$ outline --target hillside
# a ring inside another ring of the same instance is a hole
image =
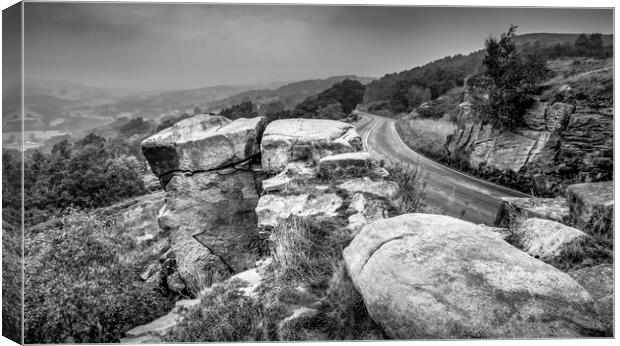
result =
[[[266,89],[250,90],[221,100],[217,102],[212,103],[209,110],[216,110],[246,101],[251,101],[255,104],[259,105],[274,102],[281,102],[286,109],[290,109],[308,97],[319,93],[330,87],[334,84],[342,81],[346,79],[356,80],[365,85],[374,79],[368,77],[348,76],[336,76],[323,79],[305,80],[284,85],[275,89]]]
[[[463,86],[464,79],[480,70],[485,51],[480,50],[466,55],[459,54],[439,59],[424,65],[396,73],[390,73],[368,84],[364,101],[368,110],[388,115],[409,111],[427,101],[437,98],[453,88]],[[578,34],[530,33],[516,36],[516,44],[519,49],[538,50],[553,47],[559,44],[572,45],[580,35]],[[602,40],[605,47],[613,44],[613,35],[602,35]]]

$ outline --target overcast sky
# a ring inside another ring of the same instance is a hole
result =
[[[549,9],[463,8],[300,6],[187,4],[57,3],[26,3],[25,16],[25,77],[73,81],[89,85],[130,89],[181,89],[222,84],[238,85],[317,78],[347,74],[378,76],[415,67],[444,56],[471,52],[482,48],[484,38],[490,34],[499,35],[512,23],[519,26],[518,33],[546,32],[565,33],[613,33],[613,10],[587,9]]]

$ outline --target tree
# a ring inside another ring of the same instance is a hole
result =
[[[316,95],[307,98],[296,106],[293,112],[293,116],[304,118],[313,118],[322,117],[318,110],[330,105],[339,104],[342,110],[342,114],[345,116],[351,113],[363,99],[365,91],[365,87],[360,82],[352,80],[346,79],[341,82],[336,83],[329,88]],[[335,113],[330,111],[329,114],[332,115]]]
[[[588,37],[584,34],[582,32],[575,41],[574,46],[577,48],[587,48],[589,43]]]
[[[239,104],[236,104],[228,108],[224,108],[219,115],[225,116],[229,119],[233,120],[241,118],[250,118],[258,116],[255,105],[250,101],[244,101]]]
[[[490,122],[502,128],[511,129],[520,124],[523,113],[531,103],[531,94],[535,91],[537,84],[547,73],[546,63],[541,56],[529,55],[524,58],[517,52],[515,40],[517,26],[511,25],[506,33],[502,34],[499,41],[490,36],[485,42],[486,53],[482,63],[486,66],[486,74],[492,82],[489,94],[489,104],[479,108],[482,112],[483,120]]]

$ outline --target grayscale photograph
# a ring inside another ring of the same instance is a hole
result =
[[[479,339],[614,339],[614,7],[502,7],[371,5],[102,2],[26,2],[6,3],[2,18],[2,335],[19,344],[173,343]]]

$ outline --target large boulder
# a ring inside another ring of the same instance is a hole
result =
[[[518,247],[532,256],[540,259],[546,262],[552,262],[560,258],[565,251],[573,244],[580,240],[584,240],[588,235],[579,230],[554,221],[536,218],[532,218],[526,220],[513,230],[513,241]]]
[[[361,151],[363,148],[361,139],[353,125],[338,121],[321,119],[286,119],[273,121],[265,129],[261,143],[262,166],[266,171],[281,171],[289,162],[302,161],[318,162],[320,158],[331,155],[341,153]]]
[[[581,221],[585,228],[594,229],[611,235],[613,231],[613,210],[614,208],[613,181],[608,182],[594,183],[587,183],[571,185],[566,189],[566,195],[571,213]]]
[[[537,198],[503,197],[497,213],[495,224],[500,227],[510,227],[515,226],[526,219],[533,218],[547,219],[559,222],[566,222],[569,217],[569,210],[567,202],[564,198]]]
[[[595,306],[603,322],[604,326],[608,332],[608,336],[613,336],[614,318],[614,271],[613,264],[600,264],[595,266],[580,269],[569,272],[569,275],[572,277],[590,293],[595,302]]]
[[[353,283],[363,297],[367,309],[373,320],[380,324],[389,337],[399,339],[426,338],[466,338],[471,337],[498,338],[574,337],[587,333],[598,333],[602,328],[597,320],[592,298],[585,289],[563,272],[528,255],[474,224],[446,216],[422,214],[408,214],[388,219],[378,220],[366,226],[344,251],[344,259]]]
[[[165,174],[177,171],[188,171],[193,172],[210,170],[241,162],[259,153],[260,134],[263,130],[265,122],[263,116],[249,119],[243,118],[232,121],[222,116],[201,114],[181,121],[144,140],[141,144],[144,155],[149,163],[154,174],[160,177]]]

